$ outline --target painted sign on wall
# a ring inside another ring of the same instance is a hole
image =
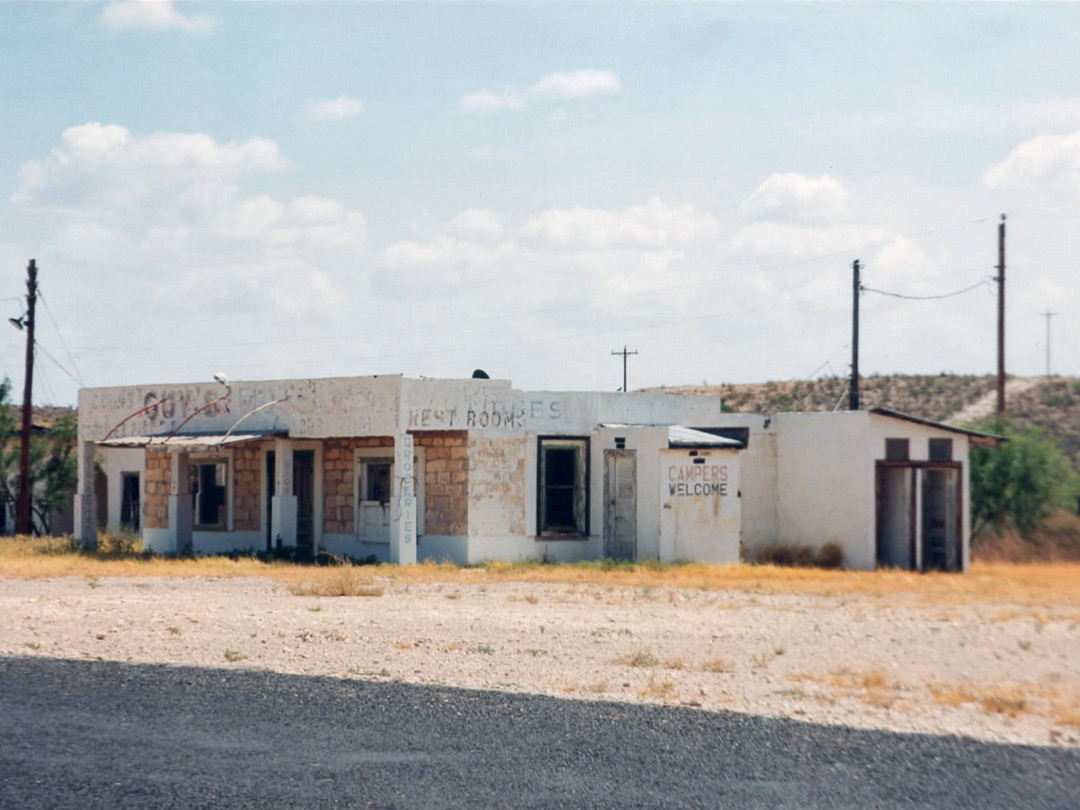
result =
[[[724,497],[729,494],[728,465],[715,463],[710,459],[700,457],[687,459],[685,463],[668,463],[666,478],[668,497],[716,496]]]

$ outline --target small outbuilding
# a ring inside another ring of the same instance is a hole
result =
[[[95,465],[106,471],[108,529],[135,528],[147,550],[170,554],[273,550],[308,558],[322,552],[401,563],[430,559],[470,564],[492,559],[578,560],[603,558],[731,563],[771,545],[841,545],[849,567],[966,570],[968,557],[967,454],[970,443],[993,438],[887,411],[780,415],[770,418],[724,413],[719,397],[660,393],[532,392],[515,390],[508,381],[482,379],[453,380],[370,377],[83,389],[79,398],[79,482],[76,535],[87,546],[96,542]]]

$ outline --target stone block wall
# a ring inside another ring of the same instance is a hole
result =
[[[366,438],[327,438],[323,444],[324,534],[351,534],[355,532],[355,469],[354,448],[383,447],[392,448],[394,443],[392,437],[370,437]]]
[[[261,446],[257,444],[242,444],[233,451],[234,499],[234,529],[238,531],[257,531],[261,525],[261,488],[263,471]]]
[[[466,431],[418,432],[413,434],[415,445],[425,447],[425,533],[435,535],[464,535],[468,533],[469,437]]]
[[[168,508],[171,480],[172,458],[168,452],[151,450],[146,453],[145,466],[145,491],[143,507],[143,525],[150,529],[168,529]]]

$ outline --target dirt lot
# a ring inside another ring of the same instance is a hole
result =
[[[986,740],[1080,747],[1080,608],[1068,602],[1037,606],[1021,600],[930,600],[912,593],[814,595],[646,586],[528,582],[421,582],[375,577],[363,597],[300,596],[297,585],[259,578],[80,577],[0,578],[0,654],[266,669],[281,672],[525,692],[592,700],[647,701],[870,728],[962,735]]]

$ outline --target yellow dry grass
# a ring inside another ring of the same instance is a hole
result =
[[[1080,563],[1029,564],[975,563],[969,575],[923,574],[892,570],[870,572],[739,564],[716,566],[701,564],[664,565],[653,562],[629,564],[596,563],[556,564],[494,562],[476,567],[463,567],[448,563],[425,563],[409,566],[358,566],[366,580],[405,585],[412,583],[483,584],[503,582],[522,582],[638,589],[644,599],[658,588],[819,595],[825,596],[910,597],[941,604],[1000,603],[1029,607],[1080,606]],[[66,538],[0,538],[0,576],[37,578],[72,577],[266,577],[288,585],[325,583],[328,588],[343,576],[340,566],[323,567],[212,556],[178,559],[103,550],[91,554],[78,552]]]

